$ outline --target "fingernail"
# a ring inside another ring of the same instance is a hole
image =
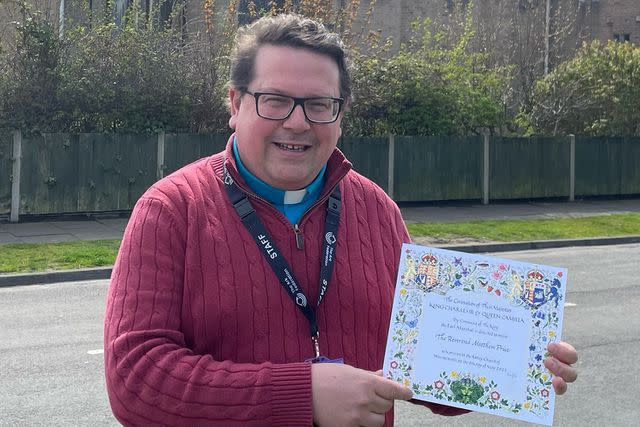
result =
[[[550,343],[548,346],[548,351],[551,353],[555,353],[555,352],[557,348],[557,344],[555,343]]]

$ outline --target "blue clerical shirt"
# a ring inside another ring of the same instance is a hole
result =
[[[285,191],[271,186],[258,178],[247,169],[242,162],[234,138],[233,145],[233,151],[239,173],[253,191],[259,196],[268,201],[282,213],[293,224],[297,224],[303,214],[319,197],[323,187],[326,164],[321,170],[316,178],[304,189],[293,191]]]

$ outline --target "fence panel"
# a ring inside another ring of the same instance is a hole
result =
[[[345,155],[353,165],[354,170],[372,180],[387,192],[388,190],[388,137],[342,137],[338,143],[338,147]]]
[[[640,194],[640,138],[626,138],[578,137],[576,141],[576,196],[627,195]]]
[[[165,136],[164,177],[185,165],[186,165],[200,158],[211,155],[224,150],[229,137],[229,135],[223,134],[211,134],[207,135],[197,134],[166,134]]]
[[[12,173],[13,169],[12,159],[13,139],[11,130],[0,130],[0,216],[9,215],[11,208]]]
[[[398,201],[423,201],[481,199],[482,194],[483,142],[481,137],[426,137],[396,136],[395,140],[394,199]]]
[[[570,138],[559,137],[510,138],[497,137],[490,140],[490,181],[489,196],[491,200],[506,199],[517,199],[559,197],[568,197],[570,192]]]
[[[79,163],[77,137],[66,134],[22,134],[22,157],[20,189],[20,214],[39,214],[73,212],[77,210],[77,172]]]
[[[156,179],[157,135],[122,135],[82,134],[79,141],[80,153],[79,157],[83,159],[79,164],[79,196],[78,211],[93,211],[128,210],[132,209],[138,199]]]
[[[94,134],[69,135],[65,134],[45,134],[42,135],[23,137],[23,154],[21,190],[21,214],[35,214],[131,210],[139,196],[155,181],[155,136]]]
[[[50,134],[33,136],[23,133],[20,214],[36,214],[130,210],[140,196],[156,179],[158,135]],[[483,142],[481,137],[422,137],[396,136],[393,167],[394,199],[398,201],[482,200],[483,166]],[[490,143],[490,199],[527,199],[568,196],[570,183],[570,148],[569,137],[553,138],[491,138]],[[640,195],[640,138],[576,138],[576,196]],[[353,164],[355,169],[389,191],[389,137],[367,138],[344,137],[337,144]],[[195,160],[223,150],[229,135],[166,134],[165,138],[164,171],[166,175]],[[0,131],[0,216],[7,216],[11,208],[12,131]]]

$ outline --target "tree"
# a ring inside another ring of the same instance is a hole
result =
[[[61,46],[54,27],[43,20],[36,14],[27,14],[28,10],[23,6],[26,19],[16,24],[17,35],[15,51],[6,52],[0,66],[0,127],[13,127],[18,128],[29,127],[34,130],[46,130],[49,122],[56,122],[59,105],[56,94],[60,80],[58,70],[61,54]]]
[[[347,134],[365,135],[389,133],[411,135],[455,135],[478,134],[485,130],[491,131],[502,126],[505,119],[503,102],[507,81],[500,69],[490,69],[485,66],[486,55],[471,52],[470,43],[473,38],[471,8],[465,17],[463,31],[453,43],[443,29],[435,30],[430,19],[414,24],[414,34],[408,45],[402,45],[398,53],[385,60],[377,56],[360,59],[354,73],[355,102],[352,111],[345,122]]]
[[[536,83],[531,109],[522,111],[520,122],[530,133],[565,134],[571,133],[589,135],[640,135],[640,110],[634,107],[640,98],[640,49],[629,43],[621,43],[610,41],[605,44],[595,41],[589,44],[585,44],[574,58],[563,63],[551,73]]]
[[[474,51],[487,53],[488,57],[487,66],[509,66],[510,74],[510,90],[507,105],[509,112],[515,115],[521,108],[530,106],[536,81],[545,75],[545,62],[549,71],[567,59],[573,57],[585,38],[581,31],[579,24],[581,13],[589,13],[585,6],[581,6],[579,2],[566,0],[498,0],[488,5],[486,1],[475,9],[475,29],[477,36],[474,40]]]

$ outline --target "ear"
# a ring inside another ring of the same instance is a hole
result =
[[[231,115],[229,119],[229,127],[235,130],[236,128],[237,117],[239,113],[240,106],[243,93],[233,87],[229,89],[229,106]]]

